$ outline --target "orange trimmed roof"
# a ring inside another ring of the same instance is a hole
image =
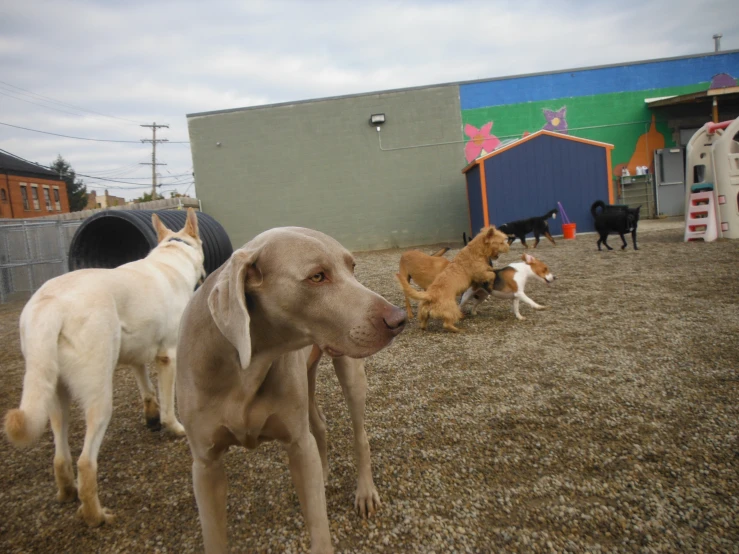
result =
[[[492,152],[469,163],[461,172],[466,173],[475,166],[488,159],[532,139],[543,135],[547,135],[562,139],[574,141],[601,147],[611,150],[614,148],[614,145],[606,143],[550,131],[542,129],[497,149]]]

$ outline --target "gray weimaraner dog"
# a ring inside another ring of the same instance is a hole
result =
[[[235,252],[223,266],[209,276],[188,305],[180,327],[176,386],[179,410],[193,456],[193,484],[207,553],[227,551],[226,493],[227,485],[222,455],[233,444],[253,449],[265,440],[279,440],[286,448],[291,472],[310,535],[312,552],[332,552],[325,496],[325,427],[313,397],[318,354],[311,356],[312,344],[333,358],[345,395],[356,402],[350,404],[357,439],[360,469],[358,502],[373,503],[377,501],[369,469],[369,446],[361,423],[366,383],[361,360],[387,346],[405,327],[406,313],[359,283],[353,275],[353,256],[335,240],[322,233],[304,228],[288,227],[266,231]]]

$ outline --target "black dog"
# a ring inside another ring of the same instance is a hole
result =
[[[508,235],[508,244],[512,244],[517,237],[526,248],[528,248],[524,237],[529,233],[533,232],[535,238],[534,249],[540,241],[540,236],[543,235],[556,246],[556,244],[549,231],[548,218],[556,218],[559,209],[554,208],[541,217],[532,217],[527,219],[510,222],[499,226],[498,229]]]
[[[641,206],[634,208],[630,208],[625,205],[606,205],[603,201],[597,200],[591,207],[591,214],[594,216],[595,228],[599,235],[599,238],[597,242],[598,250],[601,251],[601,242],[609,250],[613,250],[607,243],[607,237],[609,233],[618,233],[623,243],[622,250],[628,246],[624,234],[631,232],[634,249],[638,251],[636,235],[640,211]]]

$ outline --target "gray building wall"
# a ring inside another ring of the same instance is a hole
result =
[[[198,199],[202,200],[202,209],[223,224],[236,249],[266,228],[292,225],[308,227],[327,233],[352,250],[368,250],[460,240],[460,235],[469,228],[465,181],[461,171],[465,164],[458,85],[440,86],[189,115],[188,122]],[[386,121],[379,132],[369,124],[370,114],[385,113]]]

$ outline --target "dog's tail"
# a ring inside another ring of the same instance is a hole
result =
[[[402,278],[400,274],[396,273],[395,275],[396,279],[399,283],[407,295],[416,300],[426,300],[428,297],[427,293],[423,291],[419,291],[410,286],[409,282]]]
[[[49,416],[49,405],[56,391],[59,374],[58,351],[58,342],[63,322],[63,312],[61,308],[49,303],[43,311],[43,317],[35,317],[33,311],[28,316],[30,325],[22,325],[22,329],[32,329],[32,332],[22,332],[21,342],[26,362],[26,370],[20,408],[9,410],[5,417],[5,431],[10,441],[16,446],[21,448],[29,446],[39,439],[45,429]]]
[[[559,211],[556,207],[545,214],[544,219],[555,218]]]
[[[597,200],[592,204],[591,209],[591,213],[594,218],[598,216],[598,208],[601,208],[601,214],[605,207],[605,203],[601,200]]]
[[[431,253],[431,257],[440,257],[444,255],[450,248],[448,247],[443,247],[443,248],[432,254]]]

